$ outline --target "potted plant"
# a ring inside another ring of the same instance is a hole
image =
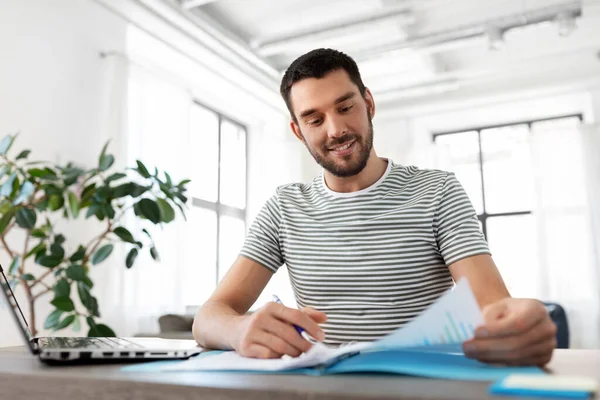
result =
[[[46,162],[33,162],[28,160],[31,150],[20,151],[13,157],[8,154],[17,136],[9,135],[0,140],[0,245],[10,260],[8,275],[11,285],[23,287],[29,308],[28,322],[33,335],[37,335],[36,316],[36,304],[45,294],[52,294],[51,300],[54,310],[45,318],[44,327],[55,331],[69,327],[76,331],[80,329],[84,319],[89,328],[87,336],[116,336],[111,328],[99,322],[100,314],[99,300],[93,295],[93,283],[89,273],[91,267],[103,263],[111,254],[116,244],[128,247],[124,263],[126,268],[132,268],[140,251],[147,250],[155,261],[159,256],[150,233],[145,228],[135,233],[123,226],[124,217],[130,213],[153,224],[168,224],[176,218],[175,207],[185,216],[187,178],[175,184],[168,173],[155,169],[151,173],[139,159],[136,167],[121,171],[110,171],[115,160],[113,155],[107,153],[108,142],[102,149],[96,167],[85,169],[71,163],[61,166]],[[102,228],[90,241],[80,242],[80,238],[66,236],[59,231],[59,221],[81,219],[98,219]],[[19,238],[18,245],[8,236],[14,235]],[[33,273],[33,264],[38,264],[37,273]],[[81,307],[73,301],[77,296]],[[20,229],[22,235],[15,235]]]

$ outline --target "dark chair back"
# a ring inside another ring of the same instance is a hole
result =
[[[557,348],[565,349],[569,347],[569,329],[567,317],[566,313],[563,307],[557,303],[545,302],[543,303],[548,311],[551,318],[557,327]]]

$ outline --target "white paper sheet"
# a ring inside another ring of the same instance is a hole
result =
[[[268,359],[267,360],[243,357],[234,352],[228,352],[217,355],[194,358],[174,365],[165,366],[160,370],[167,371],[229,370],[266,371],[284,370],[308,367],[331,363],[343,356],[362,351],[444,344],[460,343],[472,337],[475,328],[483,322],[481,312],[470,287],[466,279],[462,279],[456,286],[438,299],[432,306],[411,322],[398,330],[375,342],[359,343],[334,348],[318,343],[313,346],[310,351],[296,358]]]

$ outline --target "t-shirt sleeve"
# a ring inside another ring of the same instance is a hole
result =
[[[284,264],[280,245],[279,234],[279,230],[281,219],[281,214],[278,204],[277,195],[273,195],[265,204],[250,227],[243,246],[240,255],[248,258],[262,265],[271,271],[276,272],[280,266]]]
[[[449,173],[443,186],[434,221],[434,227],[438,248],[447,266],[467,257],[483,254],[491,254],[488,245],[481,231],[480,224],[473,206],[464,189],[453,173]]]

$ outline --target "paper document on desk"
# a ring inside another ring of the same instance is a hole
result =
[[[384,351],[394,349],[415,348],[426,346],[461,343],[473,336],[474,329],[484,321],[476,300],[466,279],[462,279],[457,285],[442,296],[429,308],[410,323],[377,341],[352,344],[339,347],[329,347],[319,343],[315,344],[307,353],[295,358],[267,359],[267,360],[243,357],[232,351],[212,356],[208,354],[173,365],[165,366],[162,371],[218,370],[243,371],[280,371],[319,366],[327,366],[332,365],[345,358],[364,352]]]

